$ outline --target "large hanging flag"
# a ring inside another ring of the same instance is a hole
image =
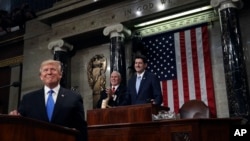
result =
[[[201,25],[197,27],[191,27],[187,29],[159,34],[142,38],[142,44],[147,48],[148,67],[147,69],[156,75],[157,75],[161,82],[161,85],[163,97],[163,105],[170,107],[170,110],[178,113],[179,109],[185,102],[189,100],[196,99],[201,100],[207,104],[210,110],[212,117],[216,117],[216,108],[215,103],[213,82],[212,73],[208,32],[208,28],[207,25]]]

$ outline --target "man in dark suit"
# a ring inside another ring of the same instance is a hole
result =
[[[147,66],[147,62],[146,57],[145,57],[141,55],[139,57],[139,55],[135,57],[134,63],[134,67],[136,71],[136,75],[132,76],[128,82],[128,90],[127,88],[128,95],[130,98],[130,102],[132,105],[135,104],[139,104],[152,103],[160,106],[162,103],[162,94],[160,84],[160,82],[157,77],[153,74],[145,70]]]
[[[83,101],[81,95],[78,94],[70,90],[64,88],[60,86],[60,81],[62,77],[62,72],[61,65],[60,61],[51,60],[47,60],[41,63],[40,70],[40,78],[44,84],[44,88],[29,93],[23,96],[22,100],[18,109],[11,112],[10,111],[10,115],[19,115],[43,121],[53,123],[51,124],[56,124],[67,127],[76,129],[81,132],[78,138],[79,141],[87,141],[87,125],[84,114]],[[49,102],[52,102],[51,108],[47,110]],[[51,113],[47,113],[50,109]],[[49,100],[48,98],[52,98]]]
[[[100,99],[99,99],[97,104],[97,108],[105,108],[118,106],[127,105],[126,101],[125,100],[126,92],[126,88],[125,86],[120,84],[121,80],[121,76],[119,72],[117,71],[113,71],[111,74],[110,79],[111,87],[109,87],[102,91],[100,95]]]

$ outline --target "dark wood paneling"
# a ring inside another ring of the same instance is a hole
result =
[[[3,141],[76,141],[76,138],[79,133],[79,132],[73,129],[67,128],[53,124],[32,119],[19,116],[0,115],[0,140]]]
[[[0,114],[3,113],[1,114],[6,114],[8,112],[9,96],[9,87],[4,87],[6,88],[0,88]],[[10,84],[10,80],[11,70],[9,67],[3,67],[5,68],[0,68],[0,87],[9,85]]]
[[[112,108],[102,109],[98,109],[88,110],[87,113],[87,117],[88,125],[101,125],[105,124],[122,123],[132,123],[139,122],[152,121],[152,113],[157,115],[159,110],[163,110],[167,111],[170,109],[167,107],[160,107],[156,105],[153,105],[149,103],[147,104],[142,104],[125,106],[121,106]]]
[[[111,141],[109,140],[116,141],[230,141],[229,135],[230,133],[230,126],[236,124],[240,124],[241,119],[220,118],[222,119],[216,118],[206,118],[208,119],[202,118],[204,119],[190,119],[168,120],[156,121],[136,123],[124,123],[114,124],[98,125],[88,126],[88,133],[89,141]]]

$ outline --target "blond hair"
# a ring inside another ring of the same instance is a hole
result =
[[[46,60],[41,63],[40,68],[40,74],[42,71],[43,66],[50,64],[57,66],[57,68],[59,72],[62,72],[61,62],[56,60],[48,59],[50,60]]]

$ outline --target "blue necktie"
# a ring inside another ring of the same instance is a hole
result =
[[[47,103],[47,107],[46,105],[47,109],[47,113],[49,121],[51,121],[51,118],[53,113],[54,105],[54,101],[52,95],[54,92],[55,91],[51,90],[47,93],[50,94],[48,96]]]
[[[138,93],[141,81],[141,76],[138,76],[136,82],[136,91],[138,95]]]

